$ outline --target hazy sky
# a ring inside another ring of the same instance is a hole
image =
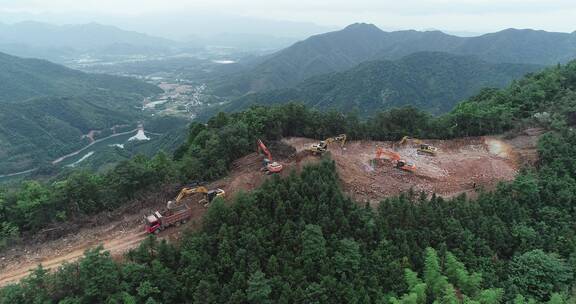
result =
[[[425,29],[432,28],[453,31],[488,32],[512,27],[519,28],[530,28],[568,32],[576,31],[576,0],[570,0],[189,0],[185,1],[181,0],[0,0],[0,22],[7,21],[11,22],[26,18],[44,20],[51,16],[61,23],[77,22],[78,16],[83,16],[84,20],[93,19],[98,22],[103,16],[118,18],[130,16],[135,17],[151,14],[202,14],[207,16],[211,14],[243,16],[290,21],[310,22],[322,25],[339,27],[356,22],[366,22],[373,23],[385,29]]]

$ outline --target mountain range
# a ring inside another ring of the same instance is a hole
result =
[[[171,40],[152,36],[136,32],[123,30],[113,26],[103,25],[95,23],[67,25],[57,25],[28,21],[9,25],[0,23],[0,51],[23,57],[34,57],[60,61],[65,58],[87,53],[122,54],[157,53],[166,53],[179,44]]]
[[[95,23],[60,25],[31,21],[25,21],[12,24],[6,24],[0,23],[0,52],[8,53],[16,56],[45,59],[57,62],[66,63],[71,60],[89,56],[95,57],[153,55],[168,56],[199,51],[212,48],[221,48],[239,51],[275,51],[289,46],[298,40],[298,38],[272,35],[241,33],[229,33],[225,32],[200,35],[188,35],[180,40],[174,40],[123,29],[119,27]]]
[[[0,174],[26,169],[69,152],[86,144],[86,139],[81,138],[91,130],[100,130],[123,124],[133,124],[140,118],[136,107],[140,107],[143,97],[162,92],[158,87],[134,79],[114,76],[84,73],[42,60],[20,58],[0,53],[0,129]]]
[[[338,31],[313,36],[267,57],[257,64],[242,72],[214,82],[213,87],[215,94],[223,96],[240,96],[247,93],[282,88],[289,88],[313,76],[329,73],[345,71],[363,62],[383,59],[394,60],[418,52],[445,52],[450,54],[475,56],[484,61],[495,63],[508,63],[550,65],[566,62],[576,57],[576,33],[559,33],[531,30],[509,29],[476,37],[460,37],[449,35],[439,31],[406,31],[386,32],[371,24],[356,23]]]
[[[527,73],[539,70],[542,66],[526,64],[490,63],[471,56],[454,55],[440,52],[420,52],[409,55],[397,60],[382,60],[365,62],[347,71],[330,73],[309,78],[292,88],[277,89],[246,95],[228,104],[224,111],[235,111],[244,109],[253,104],[272,104],[292,102],[299,102],[321,110],[334,109],[345,112],[355,110],[361,115],[366,116],[379,110],[411,105],[435,114],[449,111],[458,102],[477,93],[484,87],[503,87]]]

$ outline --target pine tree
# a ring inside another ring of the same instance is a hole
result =
[[[399,300],[393,297],[390,301],[396,304],[422,304],[426,303],[451,304],[497,304],[502,302],[503,294],[503,289],[489,289],[481,290],[481,275],[477,274],[469,275],[467,270],[464,265],[460,262],[449,252],[446,253],[446,265],[445,269],[440,268],[439,258],[435,250],[431,248],[426,248],[425,255],[424,282],[419,278],[417,273],[409,269],[405,269],[405,280],[408,286],[408,292],[403,295]],[[518,304],[522,304],[523,298],[517,298],[519,302]],[[463,284],[468,286],[466,289],[458,284]],[[468,294],[464,291],[472,291],[472,294]],[[448,276],[443,276],[444,272]],[[469,284],[471,280],[474,284]]]
[[[272,291],[268,281],[265,277],[264,273],[260,271],[257,271],[251,275],[248,283],[247,298],[250,304],[263,304],[271,302],[269,296]]]

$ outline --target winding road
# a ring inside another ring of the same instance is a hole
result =
[[[143,128],[140,125],[138,128],[128,131],[120,133],[113,134],[107,137],[101,139],[95,140],[86,146],[76,151],[63,156],[51,162],[55,165],[59,163],[70,157],[75,156],[89,148],[95,144],[118,136],[127,135],[138,131]]]
[[[86,150],[95,144],[112,138],[137,132],[140,130],[153,135],[160,135],[160,134],[144,131],[143,125],[139,125],[137,128],[129,131],[118,133],[113,134],[107,137],[92,141],[92,142],[80,149],[73,152],[60,157],[50,162],[54,165],[58,164],[65,160],[69,158],[77,155],[82,152]],[[25,174],[32,173],[40,168],[36,167],[34,168],[18,172],[0,175],[0,179],[3,178],[12,177]]]

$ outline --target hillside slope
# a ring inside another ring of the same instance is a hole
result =
[[[88,74],[43,60],[21,58],[0,53],[0,82],[2,86],[0,90],[0,103],[7,102],[17,102],[25,99],[43,96],[79,96],[91,93],[97,93],[130,94],[134,92],[138,94],[150,94],[160,92],[157,88],[135,79],[95,74]]]
[[[477,93],[483,87],[502,87],[525,74],[538,70],[540,66],[517,64],[493,64],[468,56],[460,56],[435,52],[423,52],[413,54],[396,61],[381,60],[364,63],[348,71],[317,76],[306,80],[294,88],[274,90],[247,95],[232,103],[226,108],[229,112],[245,108],[252,104],[273,104],[297,101],[318,109],[335,109],[342,111],[358,110],[361,115],[368,115],[374,111],[410,105],[436,114],[449,111],[458,102]]]
[[[576,33],[555,33],[542,31],[510,29],[477,37],[459,37],[446,34],[439,31],[429,31],[421,32],[412,30],[406,31],[386,32],[370,24],[353,24],[339,31],[313,36],[276,53],[248,71],[233,76],[214,84],[214,90],[216,94],[227,96],[237,96],[250,92],[291,87],[306,79],[317,75],[345,70],[367,61],[385,59],[394,60],[417,52],[430,51],[464,55],[473,55],[492,63],[514,63],[548,65],[566,62],[576,57]]]
[[[120,124],[135,123],[140,114],[136,109],[141,103],[143,97],[161,92],[159,88],[134,79],[113,76],[88,74],[66,68],[46,61],[31,59],[23,59],[0,53],[0,131],[0,173],[8,173],[19,170],[25,170],[44,161],[68,152],[84,144],[86,139],[82,140],[82,135],[94,129],[104,129]]]

